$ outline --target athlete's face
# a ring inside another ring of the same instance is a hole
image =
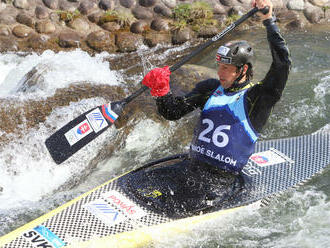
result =
[[[233,82],[239,77],[240,73],[237,69],[237,67],[233,65],[230,64],[218,63],[218,72],[217,72],[221,85],[224,89],[226,89],[232,86]]]

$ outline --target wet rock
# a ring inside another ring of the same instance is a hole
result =
[[[324,21],[326,22],[330,22],[330,9],[327,9],[325,12]]]
[[[3,10],[0,14],[0,23],[3,24],[9,25],[16,24],[16,17],[18,13],[18,11],[17,9],[13,7],[11,8],[7,7],[7,8]]]
[[[23,38],[28,37],[33,30],[30,28],[24,25],[17,25],[13,28],[12,32],[15,36],[19,38]]]
[[[158,19],[154,19],[151,23],[150,28],[151,26],[151,29],[158,31],[168,31],[169,29],[168,21],[167,21],[163,19],[157,18]]]
[[[9,37],[0,36],[0,52],[15,51],[19,50],[18,49],[18,45],[16,40]]]
[[[291,21],[285,25],[286,29],[291,30],[303,29],[305,27],[305,23],[302,20],[298,19],[296,20]]]
[[[186,27],[186,28],[179,30],[175,31],[173,35],[172,40],[173,44],[182,44],[187,41],[193,38],[194,37],[194,33],[193,32],[190,28]]]
[[[71,32],[66,31],[61,33],[60,32],[59,39],[59,45],[62,47],[67,48],[76,47],[80,47],[80,36],[76,33],[71,31]]]
[[[16,8],[23,9],[28,9],[30,5],[28,1],[29,0],[14,0],[14,3],[13,3]]]
[[[101,18],[103,15],[103,13],[101,12],[95,12],[89,15],[88,16],[88,20],[93,23],[99,23]]]
[[[33,92],[38,88],[44,84],[44,79],[43,75],[50,69],[48,65],[46,64],[39,64],[35,66],[28,72],[28,73],[23,76],[19,82],[15,92]]]
[[[35,14],[38,19],[45,19],[49,17],[49,13],[47,9],[46,8],[41,6],[37,6],[35,9]]]
[[[299,19],[299,14],[298,16],[297,12],[290,10],[285,10],[287,11],[282,11],[280,12],[276,15],[277,21],[281,23],[285,23],[295,21],[298,19]]]
[[[57,25],[62,25],[60,24],[61,20],[60,22],[60,18],[58,14],[59,13],[53,12],[52,11],[49,15],[49,20],[53,22],[59,24]]]
[[[129,52],[136,51],[139,46],[143,44],[143,38],[142,36],[138,34],[134,34],[129,32],[121,32],[117,34],[116,35],[116,43],[119,52]]]
[[[330,1],[326,0],[309,0],[310,3],[316,6],[321,7],[326,6],[330,6]]]
[[[5,25],[0,25],[0,36],[9,36],[11,34],[11,30],[9,26]]]
[[[230,7],[239,5],[239,3],[235,0],[220,0],[220,2],[222,5]]]
[[[154,6],[157,1],[158,0],[139,0],[139,4],[144,7],[150,7]]]
[[[175,73],[171,74],[171,81],[172,85],[178,85],[183,92],[188,92],[192,90],[195,85],[195,83],[211,78],[218,78],[216,70],[203,66],[196,65],[190,64],[185,64],[177,70],[176,69]]]
[[[88,22],[82,18],[77,18],[73,20],[68,23],[68,26],[77,31],[81,33],[86,33],[90,30],[90,26]]]
[[[235,6],[231,8],[228,11],[228,16],[236,15],[241,16],[246,12],[246,8],[245,10],[242,6]]]
[[[149,47],[153,47],[157,45],[158,44],[171,44],[172,40],[172,37],[170,33],[169,32],[165,32],[151,31],[147,33],[145,37],[145,41],[144,41]]]
[[[215,4],[213,7],[214,13],[217,14],[221,15],[225,15],[227,12],[226,8],[222,5],[220,4]]]
[[[215,35],[220,32],[219,28],[215,26],[205,26],[207,27],[203,27],[197,32],[197,36],[199,37],[206,38],[210,38],[214,36]]]
[[[78,8],[78,10],[79,10],[81,14],[86,15],[88,15],[97,10],[97,6],[95,2],[89,1],[85,1],[81,3],[80,4]]]
[[[121,87],[104,85],[99,86],[86,82],[77,83],[77,82],[72,86],[57,90],[53,96],[40,100],[32,100],[11,102],[11,100],[1,100],[0,109],[0,116],[4,117],[0,119],[0,130],[1,130],[7,133],[25,134],[26,129],[34,127],[44,122],[49,115],[55,108],[63,106],[68,106],[71,102],[75,102],[92,97],[102,97],[107,101],[111,101],[123,98],[125,95],[124,91]],[[38,71],[32,74],[33,78],[38,81],[34,83],[31,77],[30,84],[36,86],[42,82],[42,71]],[[19,126],[24,123],[24,128],[19,128]],[[37,76],[41,75],[41,77]]]
[[[153,11],[152,13],[149,9],[142,7],[137,7],[132,10],[132,14],[136,17],[134,18],[141,19],[151,19],[153,16]]]
[[[177,1],[175,0],[161,0],[162,3],[166,6],[171,9],[175,8],[177,4]]]
[[[136,0],[119,0],[120,5],[126,8],[130,8],[136,5]]]
[[[47,20],[43,21],[40,21],[36,23],[35,28],[38,33],[45,34],[50,34],[55,32],[56,31],[56,27],[55,26],[51,21]]]
[[[144,32],[148,27],[148,23],[146,21],[142,20],[135,22],[130,26],[130,31],[133,33],[140,34]]]
[[[303,12],[304,12],[305,17],[307,18],[309,22],[314,24],[319,23],[322,18],[324,17],[324,13],[320,7],[317,7],[312,5],[308,3],[306,3],[306,7]]]
[[[65,11],[73,12],[77,9],[78,5],[78,4],[67,2],[69,1],[64,0],[60,0],[59,5],[59,9]]]
[[[248,10],[252,8],[252,0],[237,0],[238,4],[244,8],[244,9]],[[276,5],[278,1],[283,1],[281,0],[272,0],[273,6],[275,6]]]
[[[52,9],[58,9],[58,0],[43,0],[44,5],[49,8]]]
[[[49,49],[56,51],[57,46],[56,43],[50,43],[49,41],[50,37],[48,35],[42,34],[34,33],[30,35],[30,36],[26,42],[26,47],[27,47],[34,50],[32,51],[43,51]]]
[[[273,0],[272,3],[273,3],[273,7],[275,10],[278,9],[284,9],[285,7],[285,2],[284,4],[283,0]],[[250,2],[250,6],[251,8],[251,4]],[[277,11],[276,14],[278,13]]]
[[[110,10],[108,9],[112,10],[114,7],[114,2],[111,0],[101,0],[99,4],[99,7],[104,10]]]
[[[116,51],[117,49],[115,43],[115,39],[114,35],[110,35],[110,33],[106,31],[100,30],[101,31],[97,31],[90,33],[87,37],[86,41],[88,45],[88,46],[92,48],[99,52],[103,51],[107,51],[111,53]]]
[[[109,31],[110,32],[116,31],[120,29],[120,25],[118,23],[114,22],[107,22],[103,24],[102,25],[101,27],[105,30]]]
[[[296,10],[300,11],[304,10],[305,6],[305,4],[304,0],[290,0],[286,3],[288,4],[286,5],[289,10]]]
[[[6,4],[2,2],[0,2],[0,12],[6,8]]]
[[[34,28],[35,22],[35,20],[30,16],[24,13],[19,13],[21,14],[18,14],[16,18],[17,22],[18,22],[25,25],[30,27],[33,28]]]
[[[161,5],[159,4],[154,7],[154,12],[163,16],[166,17],[170,18],[172,15],[172,10],[165,6],[166,5]]]

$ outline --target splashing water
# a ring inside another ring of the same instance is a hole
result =
[[[26,135],[19,138],[12,134],[13,141],[0,147],[0,172],[3,191],[0,195],[0,223],[0,235],[4,234],[82,193],[127,170],[141,165],[151,160],[172,152],[172,129],[185,128],[184,121],[164,127],[160,124],[147,119],[136,121],[132,131],[109,159],[99,163],[96,168],[89,168],[89,164],[107,140],[114,140],[121,130],[111,128],[69,160],[59,166],[54,164],[43,145],[44,140],[54,131],[87,110],[104,103],[104,99],[97,97],[79,101],[64,107],[58,107],[47,117],[46,121],[33,128],[26,130]],[[269,206],[258,210],[250,208],[210,222],[187,234],[181,234],[174,238],[164,238],[157,240],[155,247],[277,247],[326,247],[329,242],[330,226],[328,221],[330,216],[329,191],[330,172],[327,171],[299,190],[288,192],[276,200]],[[330,132],[330,80],[328,43],[324,42],[324,34],[304,34],[289,34],[285,36],[291,49],[294,65],[283,98],[276,107],[268,124],[263,133],[263,138],[272,138],[308,134],[322,129]],[[33,98],[38,99],[53,95],[56,89],[63,88],[80,81],[88,81],[94,84],[109,84],[120,85],[123,79],[122,72],[110,70],[111,65],[104,59],[111,55],[105,53],[92,57],[80,50],[56,53],[48,51],[40,55],[34,54],[27,55],[9,54],[0,54],[0,98],[18,99],[22,101]],[[23,93],[17,91],[21,79],[34,67],[46,69],[42,74],[42,84],[38,84],[32,91]],[[258,65],[261,70],[256,73],[256,78],[260,79],[268,68],[270,59],[267,55],[268,47],[264,44],[257,47]],[[264,34],[252,33],[246,39],[259,43]],[[163,55],[159,60],[171,55],[170,47]],[[203,61],[213,61],[214,53],[208,57]],[[146,57],[146,72],[151,65]],[[141,48],[141,56],[150,52]],[[82,174],[88,174],[87,178],[81,181]],[[140,72],[136,77],[141,78]]]

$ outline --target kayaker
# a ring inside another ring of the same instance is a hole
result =
[[[216,61],[218,65],[217,72],[219,79],[210,79],[197,83],[194,89],[184,96],[176,96],[171,93],[169,84],[170,78],[170,71],[168,66],[151,70],[144,78],[142,83],[151,89],[151,94],[156,97],[156,101],[159,113],[168,120],[177,120],[195,109],[201,109],[200,118],[194,132],[194,136],[190,148],[190,159],[200,164],[204,164],[232,174],[239,174],[251,155],[254,151],[255,143],[267,121],[275,104],[280,100],[287,81],[291,65],[290,54],[287,46],[277,26],[273,11],[273,6],[271,0],[254,0],[252,4],[260,9],[268,6],[270,11],[266,14],[258,14],[266,29],[267,38],[272,56],[272,64],[264,79],[256,83],[252,82],[254,66],[253,60],[254,56],[253,49],[247,41],[233,41],[220,46],[216,55]]]

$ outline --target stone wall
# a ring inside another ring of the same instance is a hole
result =
[[[219,32],[232,20],[233,16],[237,17],[251,9],[251,0],[205,0],[212,7],[214,22],[197,30],[188,25],[182,26],[173,22],[173,9],[181,3],[190,3],[195,1],[163,0],[0,0],[0,52],[9,51],[33,51],[40,52],[47,49],[55,51],[73,49],[78,47],[93,54],[97,52],[106,51],[111,53],[116,52],[126,52],[135,51],[139,45],[143,43],[151,47],[159,43],[172,44],[179,44],[197,37],[208,38]],[[282,28],[291,29],[303,29],[313,24],[330,23],[330,0],[273,0],[275,12]],[[249,28],[248,24],[243,28]]]

